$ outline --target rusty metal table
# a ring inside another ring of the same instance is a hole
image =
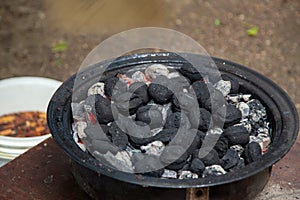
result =
[[[49,138],[37,146],[31,149],[24,154],[0,168],[0,199],[20,199],[24,200],[31,199],[52,199],[58,200],[62,199],[83,200],[90,199],[78,186],[73,177],[70,170],[69,159],[51,138]],[[268,184],[262,193],[257,198],[257,200],[272,199],[276,200],[289,199],[300,199],[300,142],[298,139],[297,141],[289,153],[279,162],[273,167],[271,178]]]

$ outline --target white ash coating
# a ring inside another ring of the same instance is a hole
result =
[[[205,169],[202,176],[203,178],[206,177],[213,176],[217,176],[222,175],[228,173],[219,165],[213,165],[205,167]]]
[[[184,171],[180,171],[179,174],[179,178],[177,179],[197,179],[198,177],[198,175],[194,173],[193,173],[190,171],[182,170]]]
[[[140,149],[146,152],[144,153],[150,155],[160,156],[165,147],[165,145],[160,141],[155,141],[153,142],[152,142],[144,146],[141,146]]]
[[[169,70],[168,69],[165,65],[159,64],[153,64],[146,68],[145,73],[147,75],[152,79],[154,79],[158,76],[160,75],[167,76],[169,74]]]
[[[92,95],[99,94],[103,96],[105,96],[104,91],[104,83],[100,82],[98,82],[96,83],[89,88],[88,91],[87,95],[89,96]]]
[[[230,92],[231,88],[231,83],[232,82],[228,81],[221,80],[217,82],[214,86],[215,88],[221,92],[222,92],[223,96],[227,96]]]
[[[173,170],[164,169],[164,171],[162,175],[162,178],[171,178],[176,179],[177,177],[177,172]]]

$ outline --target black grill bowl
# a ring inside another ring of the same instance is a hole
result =
[[[271,173],[272,165],[281,159],[290,149],[296,140],[298,132],[298,115],[295,107],[292,101],[284,91],[272,81],[260,74],[248,68],[232,62],[217,58],[212,58],[221,73],[227,74],[239,81],[241,89],[244,93],[249,93],[253,95],[261,101],[267,109],[268,115],[272,124],[272,143],[267,152],[261,160],[250,164],[239,170],[218,177],[210,178],[202,178],[190,180],[162,179],[133,174],[117,171],[102,164],[97,160],[77,147],[71,135],[71,127],[72,121],[71,104],[72,100],[80,100],[85,98],[87,89],[94,83],[99,80],[99,70],[109,63],[108,71],[121,71],[145,64],[154,63],[159,63],[174,67],[180,67],[188,61],[173,53],[147,53],[145,54],[137,54],[121,57],[113,61],[105,61],[91,66],[75,74],[62,84],[53,96],[48,106],[47,117],[49,128],[54,139],[57,143],[67,154],[71,160],[71,169],[76,180],[81,187],[94,199],[170,199],[200,199],[204,197],[199,190],[209,191],[209,199],[252,199],[260,192],[261,192],[268,181]],[[188,54],[192,57],[200,56],[195,54]],[[186,195],[191,192],[198,193],[194,195]],[[74,82],[76,78],[76,87],[74,87]],[[76,97],[72,94],[76,90]]]

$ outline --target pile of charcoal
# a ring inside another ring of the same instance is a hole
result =
[[[210,76],[205,76],[189,65],[176,69],[160,64],[152,64],[139,71],[133,71],[126,73],[117,73],[92,85],[87,92],[88,97],[83,101],[76,103],[72,102],[72,109],[74,121],[72,134],[75,141],[82,150],[92,155],[102,163],[116,168],[122,171],[163,178],[189,179],[222,175],[236,170],[248,164],[260,159],[267,150],[271,140],[270,133],[271,131],[266,109],[258,99],[252,98],[251,94],[241,94],[238,81],[226,74],[222,74],[219,80],[210,80]]]

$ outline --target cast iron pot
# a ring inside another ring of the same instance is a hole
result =
[[[228,75],[239,81],[242,93],[250,93],[256,98],[260,99],[263,104],[267,109],[268,115],[272,124],[272,143],[267,152],[261,160],[250,164],[239,170],[221,176],[209,178],[203,178],[188,180],[166,179],[161,179],[117,171],[104,165],[87,153],[82,151],[75,143],[71,134],[72,115],[71,110],[72,95],[76,92],[76,96],[72,100],[79,101],[86,98],[87,89],[93,84],[99,80],[99,72],[104,66],[110,64],[106,71],[115,73],[116,70],[121,72],[132,68],[136,66],[140,66],[151,63],[161,63],[176,68],[180,67],[187,63],[186,60],[174,53],[147,53],[145,54],[137,54],[121,57],[113,61],[106,61],[95,64],[76,74],[63,83],[53,96],[49,104],[47,114],[49,127],[54,139],[58,144],[67,154],[71,159],[71,169],[74,176],[79,185],[94,199],[201,199],[252,199],[260,192],[261,192],[268,181],[271,173],[272,165],[282,158],[290,149],[294,143],[296,139],[298,131],[298,115],[294,104],[285,92],[273,82],[262,75],[248,68],[232,62],[217,58],[212,58],[220,72]],[[188,54],[191,58],[199,56],[195,54]],[[76,87],[73,88],[76,75]]]

